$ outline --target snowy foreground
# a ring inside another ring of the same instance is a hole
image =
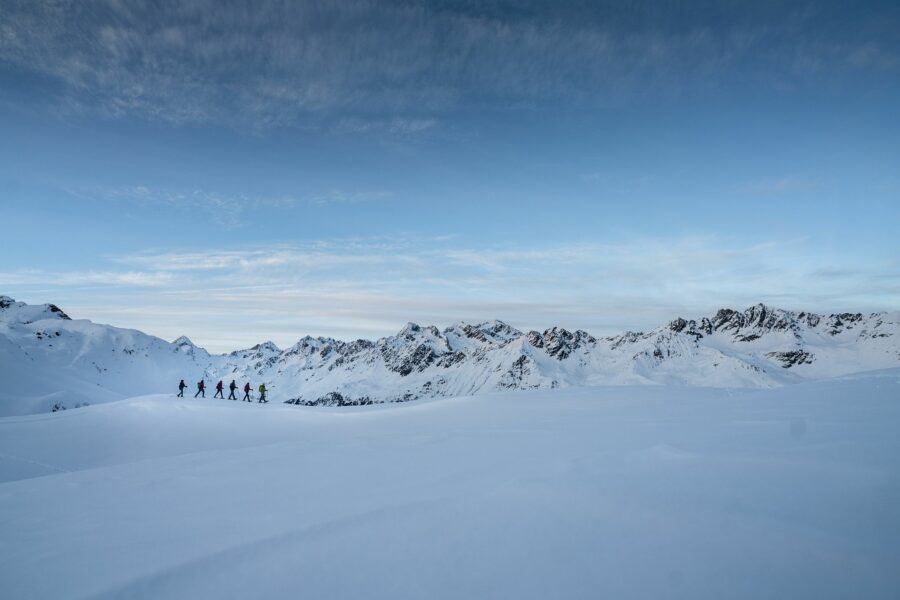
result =
[[[356,408],[308,408],[149,396],[58,413],[0,419],[0,595],[8,599],[130,598],[898,598],[900,588],[900,369],[774,389],[727,391],[708,388],[610,387],[510,393]]]

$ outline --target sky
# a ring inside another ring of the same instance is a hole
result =
[[[229,351],[271,339],[284,348],[306,334],[350,339],[394,334],[409,321],[440,326],[498,318],[524,330],[560,325],[601,335],[656,327],[678,316],[702,317],[721,307],[745,308],[760,301],[781,308],[822,312],[900,310],[900,2],[782,2],[432,1],[235,2],[216,0],[168,2],[0,0],[0,293],[31,303],[53,302],[75,317],[139,329],[170,340],[183,334],[213,351]]]

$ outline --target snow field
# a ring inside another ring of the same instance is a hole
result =
[[[894,371],[768,390],[725,390],[637,386],[522,392],[358,408],[307,408],[150,396],[52,414],[0,419],[0,594],[5,598],[598,598],[895,598],[900,586],[900,510],[900,372]]]

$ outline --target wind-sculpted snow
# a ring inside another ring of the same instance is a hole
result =
[[[0,418],[0,595],[4,600],[391,599],[672,599],[735,599],[894,600],[900,587],[897,542],[900,529],[900,368],[887,371],[768,389],[737,390],[656,386],[616,386],[506,393],[393,405],[311,409],[155,395],[53,414]]]
[[[373,341],[305,337],[284,351],[271,342],[223,355],[212,355],[183,336],[171,343],[136,331],[71,319],[55,305],[29,306],[2,295],[0,299],[0,354],[4,380],[12,383],[0,394],[0,415],[39,412],[116,399],[137,393],[171,392],[182,377],[188,382],[190,396],[202,377],[210,389],[216,380],[268,385],[271,398],[292,404],[337,406],[399,402],[422,398],[467,395],[514,389],[544,389],[603,384],[669,384],[721,387],[769,387],[900,365],[900,313],[845,313],[824,315],[782,310],[759,304],[742,311],[723,308],[711,316],[697,319],[677,318],[656,330],[596,338],[585,331],[554,327],[525,333],[497,320],[480,323],[458,323],[445,329],[409,323],[398,334]]]

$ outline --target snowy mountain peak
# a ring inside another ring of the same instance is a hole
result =
[[[432,325],[430,326],[424,327],[412,322],[408,322],[398,333],[394,338],[411,341],[421,337],[440,337],[440,332],[438,328]]]
[[[585,331],[579,330],[571,332],[564,328],[560,327],[554,327],[544,331],[541,337],[541,346],[551,356],[559,360],[563,360],[567,358],[574,352],[587,346],[596,344],[596,339]]]
[[[415,334],[421,331],[421,326],[416,323],[412,322],[408,322],[397,334],[399,336],[407,336]]]
[[[783,332],[799,334],[801,327],[815,327],[821,318],[813,313],[795,313],[781,309],[770,307],[760,302],[742,311],[729,308],[721,308],[711,318],[703,317],[700,321],[690,320],[680,317],[673,320],[664,329],[692,336],[697,339],[719,333],[732,335],[736,341],[751,341],[772,332]]]
[[[314,337],[307,335],[302,338],[291,347],[285,351],[285,355],[293,356],[297,355],[304,356],[309,356],[316,353],[328,352],[337,342],[329,338],[318,337]]]
[[[179,352],[195,358],[206,358],[210,356],[204,348],[197,346],[186,336],[181,336],[171,343],[174,346],[175,352]]]
[[[234,357],[240,357],[259,356],[277,354],[281,354],[281,349],[271,340],[255,345],[247,349],[235,351],[230,353],[229,356]]]
[[[46,309],[50,312],[54,314],[59,318],[63,320],[72,320],[65,312],[63,312],[60,308],[53,304],[46,304]]]
[[[862,339],[887,338],[893,336],[898,324],[894,313],[877,313],[866,316],[861,313],[839,313],[826,316],[811,312],[796,312],[772,307],[759,303],[741,311],[723,307],[711,318],[704,317],[699,321],[678,318],[672,321],[657,335],[661,341],[657,346],[656,357],[685,353],[684,340],[664,336],[664,332],[679,334],[691,338],[694,345],[699,345],[704,337],[717,337],[723,342],[734,343],[759,349],[767,348],[761,355],[785,368],[813,364],[816,360],[815,354],[808,351],[807,346],[818,341],[821,336],[838,337],[848,343]],[[884,349],[889,357],[892,350]]]
[[[500,343],[505,343],[522,336],[524,333],[500,320],[491,320],[474,326],[479,331],[489,337],[492,341]]]
[[[412,348],[423,344],[442,349],[449,350],[447,339],[443,336],[438,328],[434,326],[422,326],[409,322],[397,335],[384,338],[378,341],[379,345],[386,346],[397,349],[404,348]]]
[[[686,328],[692,323],[696,323],[693,321],[689,321],[683,318],[679,317],[670,322],[667,326],[667,328],[674,332],[682,332]]]
[[[272,341],[267,341],[256,345],[251,348],[253,350],[269,352],[281,352],[280,348]]]
[[[68,321],[72,319],[57,306],[53,304],[30,305],[24,302],[18,302],[9,296],[4,295],[0,295],[0,319],[10,322],[15,322],[26,324],[45,319],[58,319]]]
[[[712,320],[713,328],[717,330],[736,330],[747,327],[765,330],[782,330],[791,329],[800,323],[796,315],[789,311],[769,307],[759,302],[741,312],[726,308],[720,309]]]
[[[522,332],[499,320],[493,320],[475,324],[460,322],[444,330],[443,334],[451,343],[454,349],[462,349],[472,346],[472,342],[477,342],[477,345],[502,346],[513,340],[524,336]]]
[[[173,341],[172,344],[179,347],[184,346],[193,347],[197,346],[186,336],[183,335]]]

